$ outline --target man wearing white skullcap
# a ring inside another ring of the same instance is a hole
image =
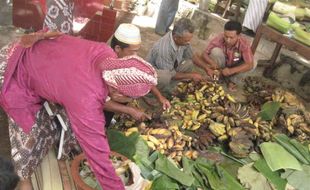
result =
[[[140,48],[141,44],[141,40],[140,29],[136,26],[132,24],[127,23],[123,23],[119,25],[119,26],[116,30],[111,40],[110,45],[119,58],[122,58],[126,56],[137,55],[137,53]],[[151,90],[154,95],[155,95],[157,99],[162,105],[163,109],[165,109],[170,108],[170,104],[168,100],[162,95],[158,89],[154,86]],[[112,119],[114,114],[113,112],[105,111],[106,125],[106,127],[108,127]],[[119,102],[120,103],[124,103],[128,101],[121,98],[122,97],[112,98],[113,94],[110,94],[111,98],[115,103]]]
[[[140,49],[141,43],[140,29],[136,26],[132,24],[126,23],[124,23],[119,25],[119,26],[115,32],[113,37],[111,41],[111,45],[112,49],[116,52],[119,58],[126,56],[132,55],[136,55],[139,49]]]

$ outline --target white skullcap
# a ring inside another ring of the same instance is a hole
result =
[[[141,40],[140,31],[138,27],[132,24],[123,23],[122,25],[121,23],[115,32],[114,35],[116,39],[124,43],[129,44],[136,45],[141,43]]]

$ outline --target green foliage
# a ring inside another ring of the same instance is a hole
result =
[[[108,143],[109,141],[110,149],[113,151],[119,153],[123,155],[131,160],[133,160],[133,157],[136,152],[136,148],[135,146],[138,140],[139,136],[139,134],[135,132],[128,136],[128,137],[123,134],[122,132],[112,129],[111,129],[107,131]]]
[[[278,102],[267,102],[262,106],[261,111],[259,114],[259,116],[263,119],[261,120],[270,121],[274,118],[278,111],[280,107],[280,103]]]

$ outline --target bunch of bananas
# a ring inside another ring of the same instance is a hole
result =
[[[196,159],[198,156],[198,152],[191,149],[192,137],[186,135],[182,133],[177,125],[172,125],[167,128],[150,128],[146,127],[143,131],[143,127],[134,127],[130,128],[125,131],[125,135],[129,135],[133,132],[139,132],[142,138],[146,141],[148,145],[152,150],[156,150],[165,155],[178,162],[180,161],[183,155],[184,155],[191,159]]]
[[[306,116],[300,113],[296,112],[297,113],[285,114],[281,114],[281,116],[279,118],[279,124],[286,129],[289,134],[289,135],[293,135],[296,136],[299,141],[303,142],[309,140],[310,140],[310,123],[306,120]]]
[[[262,117],[258,117],[253,124],[258,130],[257,133],[258,137],[259,137],[264,141],[270,141],[272,137],[273,133],[273,129],[275,124],[275,120],[269,121],[265,121],[260,118]]]
[[[273,92],[271,96],[271,100],[273,101],[280,102],[282,107],[287,107],[285,108],[291,107],[295,107],[299,109],[304,110],[305,108],[303,104],[296,95],[295,95],[291,92],[280,88],[276,88]]]
[[[184,129],[193,131],[197,130],[202,126],[211,124],[210,116],[214,111],[210,109],[213,107],[220,107],[224,109],[221,105],[224,105],[225,102],[235,102],[234,98],[228,94],[225,94],[223,87],[219,85],[214,83],[204,82],[181,82],[177,84],[175,95],[171,101],[172,107],[170,110],[164,113],[164,117],[168,119],[172,119],[180,121],[178,126]],[[228,120],[228,116],[224,121]]]
[[[249,77],[245,78],[244,90],[246,97],[248,105],[251,105],[258,108],[266,102],[271,100],[271,97],[270,97],[275,87],[274,87],[263,82],[261,78],[259,77]]]

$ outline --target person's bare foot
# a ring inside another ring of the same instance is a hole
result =
[[[33,190],[33,187],[30,179],[23,179],[25,180],[21,180],[18,185],[17,189],[20,190]]]
[[[233,92],[237,91],[237,87],[235,83],[231,82],[229,82],[227,86],[228,86],[228,90],[232,92]]]

